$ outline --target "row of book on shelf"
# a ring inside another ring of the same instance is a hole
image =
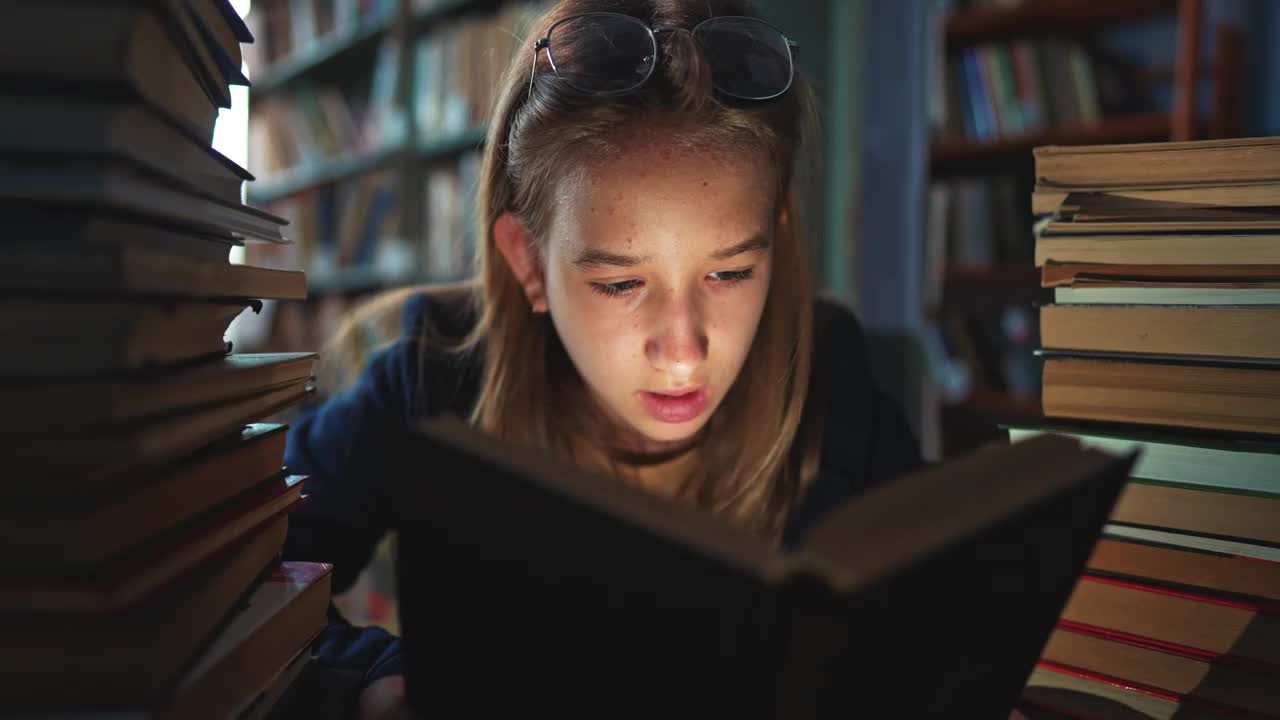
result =
[[[1040,307],[1044,423],[1008,426],[1014,442],[1047,433],[1071,436],[1109,451],[1141,450],[1141,456],[1024,691],[1030,715],[1082,717],[1276,717],[1280,710],[1280,456],[1280,207],[1280,138],[1246,138],[1180,143],[1038,148],[1032,205],[1038,216],[1036,263],[1055,300]]]
[[[404,114],[396,95],[398,44],[387,39],[380,47],[371,74],[364,76],[355,88],[305,83],[284,93],[255,97],[249,121],[249,167],[266,181],[290,171],[314,166],[325,160],[369,155],[404,143]]]
[[[248,54],[252,67],[263,67],[305,54],[312,47],[337,37],[349,36],[363,29],[385,26],[396,14],[401,0],[257,0],[247,18],[247,25],[257,39]]]
[[[282,174],[333,159],[357,157],[389,150],[422,146],[473,134],[487,123],[501,76],[533,19],[544,10],[547,4],[516,0],[491,11],[443,18],[425,33],[412,39],[413,82],[408,97],[400,96],[401,39],[390,34],[382,38],[372,69],[345,82],[298,82],[286,88],[274,89],[255,101],[250,120],[250,169],[268,182]],[[412,113],[417,129],[415,138],[406,137],[408,114]],[[255,72],[269,72],[270,66],[250,68]]]
[[[0,415],[7,472],[0,501],[0,707],[34,716],[264,717],[308,667],[311,643],[327,621],[331,568],[328,564],[281,561],[291,511],[303,500],[303,478],[283,465],[287,426],[267,420],[311,393],[313,353],[246,354],[223,339],[234,318],[257,311],[265,299],[302,299],[307,293],[305,274],[230,263],[230,250],[239,245],[286,243],[283,219],[241,203],[242,184],[253,177],[212,147],[214,116],[230,104],[230,86],[245,83],[238,58],[253,36],[227,0],[192,0],[180,3],[28,3],[6,8],[6,71],[23,80],[0,90],[0,150],[9,160],[0,173],[0,202],[8,231],[0,264],[0,332],[6,349],[0,367]],[[92,33],[93,42],[79,42],[67,33]]]
[[[402,279],[429,272],[432,277],[446,278],[459,277],[470,270],[473,256],[471,220],[479,174],[480,152],[472,150],[461,153],[454,164],[436,164],[424,170],[423,197],[414,205],[422,211],[423,238],[409,238],[401,225],[403,184],[398,172],[388,169],[367,173],[348,180],[308,188],[267,205],[272,212],[291,221],[293,243],[286,245],[248,248],[246,256],[260,266],[284,269],[303,269],[317,277],[326,277],[351,268],[363,268],[380,277]]]
[[[949,1],[939,4],[934,48],[931,54],[930,123],[938,141],[987,142],[1004,137],[1035,134],[1052,128],[1087,126],[1101,121],[1105,116],[1150,110],[1152,85],[1141,59],[1127,55],[1104,36],[1059,34],[1042,37],[952,45],[946,31],[947,20],[958,11],[961,4]],[[1074,11],[1063,6],[1059,11],[1068,14]]]

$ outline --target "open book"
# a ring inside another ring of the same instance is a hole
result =
[[[962,459],[905,476],[846,501],[793,549],[784,549],[699,510],[484,437],[452,419],[394,430],[385,468],[399,468],[391,500],[397,510],[396,577],[409,702],[424,716],[483,716],[500,709],[600,717],[815,717],[1008,718],[1124,483],[1135,455],[1109,455],[1060,436],[1037,437],[1011,446],[993,446]]]

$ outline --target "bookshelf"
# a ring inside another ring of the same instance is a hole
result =
[[[249,184],[246,202],[288,219],[291,246],[247,246],[245,264],[307,271],[308,293],[306,299],[276,302],[259,314],[239,317],[230,337],[240,350],[264,352],[329,349],[326,343],[355,304],[391,288],[459,280],[470,272],[472,243],[470,217],[488,116],[500,73],[529,20],[544,9],[546,0],[256,0],[247,19],[260,43],[246,59],[251,77],[248,164],[257,181]],[[348,621],[399,631],[390,549],[395,537],[386,536],[353,586],[333,599]],[[351,358],[363,358],[399,331],[398,316],[375,318],[352,335]],[[310,407],[333,392],[320,377]],[[283,422],[295,420],[306,405],[272,419]]]
[[[930,103],[944,108],[931,122],[927,164],[929,192],[925,255],[936,264],[926,269],[934,285],[924,307],[926,320],[944,340],[949,361],[964,364],[970,376],[967,392],[934,399],[942,457],[954,456],[998,437],[997,422],[1030,420],[1040,415],[1038,373],[1026,374],[1024,360],[1010,360],[1038,338],[1038,304],[1052,300],[1033,264],[1032,216],[1026,202],[1033,181],[1032,150],[1036,146],[1144,142],[1238,135],[1241,38],[1231,27],[1217,27],[1217,54],[1208,64],[1200,57],[1205,13],[1201,0],[1026,0],[1020,3],[945,3],[949,10],[936,25],[941,49]],[[1162,19],[1173,21],[1176,36],[1171,54],[1144,68],[1108,49],[1104,33]],[[1212,83],[1208,109],[1194,103],[1205,81]],[[1171,101],[1162,102],[1154,88],[1160,81],[1169,83]]]
[[[547,6],[545,0],[258,0],[248,18],[262,44],[247,59],[253,84],[250,93],[249,169],[258,180],[250,185],[246,201],[290,220],[291,247],[252,248],[245,263],[308,271],[309,298],[244,321],[245,327],[235,329],[245,347],[266,352],[330,336],[342,311],[375,292],[401,286],[461,279],[470,271],[470,210],[490,104],[508,53],[514,52],[525,23]]]

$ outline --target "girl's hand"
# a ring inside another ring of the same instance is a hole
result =
[[[406,702],[404,678],[400,675],[393,675],[378,679],[366,687],[362,692],[358,700],[356,716],[357,720],[418,720],[417,716],[411,711]]]

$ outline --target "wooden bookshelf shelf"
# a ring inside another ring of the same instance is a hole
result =
[[[947,19],[945,27],[946,44],[950,50],[982,43],[1038,35],[1083,33],[1108,28],[1122,23],[1141,20],[1161,14],[1173,14],[1177,8],[1177,0],[1029,0],[1020,5],[1007,8],[983,8],[955,14]]]
[[[432,4],[426,7],[415,10],[413,16],[413,21],[419,30],[461,11],[467,9],[478,6],[482,0],[437,0]]]
[[[424,139],[418,143],[417,150],[420,160],[433,161],[444,159],[451,159],[459,154],[472,150],[479,150],[483,145],[486,139],[487,129],[483,127],[476,127],[451,137],[433,138]]]
[[[443,284],[460,282],[466,278],[419,272],[403,274],[390,274],[369,266],[357,266],[337,270],[332,272],[310,276],[308,280],[308,294],[309,298],[333,295],[351,294],[424,284]]]
[[[271,92],[319,70],[324,70],[372,50],[389,30],[395,19],[390,13],[387,17],[377,18],[365,25],[352,26],[344,30],[336,31],[263,69],[261,77],[252,80],[251,91],[258,95]]]
[[[1051,145],[1077,145],[1163,141],[1169,139],[1172,118],[1167,113],[1152,112],[1115,116],[1092,125],[1051,128],[1043,132],[1005,137],[994,141],[981,143],[946,140],[934,144],[931,153],[931,169],[934,177],[972,173],[988,173],[994,163],[1028,163],[1032,157],[1031,152],[1036,146]]]
[[[326,184],[343,180],[380,168],[400,158],[403,152],[402,146],[390,146],[379,150],[363,154],[329,158],[314,164],[290,169],[275,176],[259,179],[249,184],[247,196],[250,203],[261,205]],[[450,159],[465,151],[479,149],[483,144],[486,132],[485,128],[474,128],[450,137],[446,137],[421,142],[415,150],[419,159],[425,161],[436,161]]]
[[[257,180],[249,184],[247,194],[248,202],[259,205],[270,203],[281,198],[314,188],[321,185],[346,179],[381,167],[400,156],[401,147],[391,146],[363,154],[337,157],[290,169],[275,176]]]

